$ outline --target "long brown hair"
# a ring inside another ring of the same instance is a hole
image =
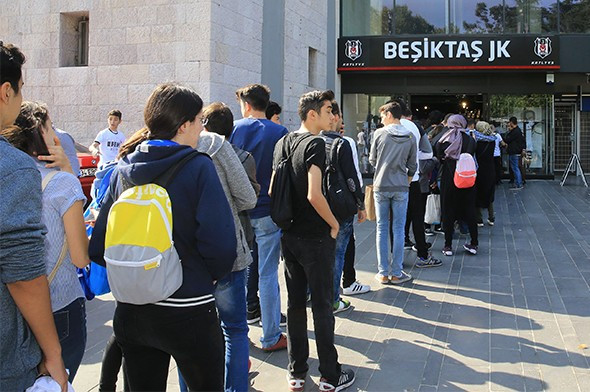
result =
[[[13,126],[8,127],[0,132],[13,146],[21,150],[31,156],[35,157],[39,155],[49,155],[48,148],[43,138],[43,127],[49,117],[48,110],[46,105],[38,102],[24,101],[21,105],[21,110]]]
[[[165,83],[157,86],[149,97],[144,110],[144,119],[146,127],[138,131],[127,141],[120,148],[118,157],[124,157],[135,150],[135,149],[142,141],[155,139],[170,140],[175,137],[180,127],[187,121],[194,121],[196,116],[200,113],[203,107],[203,102],[199,95],[190,88],[171,83]]]

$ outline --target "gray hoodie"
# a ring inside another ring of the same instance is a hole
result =
[[[372,142],[369,160],[375,169],[373,186],[375,191],[382,192],[408,192],[409,188],[408,177],[412,177],[417,169],[417,162],[416,158],[417,150],[416,144],[414,137],[408,129],[401,125],[393,124],[386,127],[376,130]]]
[[[238,214],[241,211],[252,209],[256,206],[257,197],[253,187],[240,160],[236,154],[232,146],[219,134],[203,131],[200,136],[197,147],[198,151],[208,154],[212,159],[229,203],[233,215],[237,240],[237,257],[231,272],[243,270],[252,262],[250,251]]]

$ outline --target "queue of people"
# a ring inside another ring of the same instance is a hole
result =
[[[0,94],[2,217],[2,230],[0,299],[3,311],[0,390],[25,390],[39,374],[48,374],[64,391],[77,374],[86,346],[85,294],[76,271],[92,263],[106,268],[109,284],[117,303],[113,321],[114,334],[106,345],[99,390],[114,390],[119,368],[123,364],[125,390],[165,390],[171,357],[177,362],[181,390],[247,391],[250,366],[248,324],[261,323],[260,348],[265,352],[288,350],[287,387],[292,391],[303,391],[308,370],[307,304],[310,300],[319,362],[321,392],[340,391],[355,383],[354,370],[341,366],[334,342],[334,315],[351,309],[351,301],[342,297],[363,294],[372,289],[356,279],[354,225],[366,220],[365,196],[355,140],[343,136],[342,114],[332,91],[313,91],[302,95],[297,108],[302,127],[292,133],[280,124],[281,107],[270,100],[270,90],[262,84],[251,84],[235,91],[243,119],[235,120],[228,106],[218,101],[207,106],[193,89],[168,82],[155,88],[144,107],[144,127],[127,139],[118,128],[123,114],[116,110],[108,113],[108,128],[99,133],[90,149],[98,157],[108,185],[88,241],[83,208],[86,200],[67,155],[53,129],[48,109],[43,103],[22,101],[22,68],[25,58],[18,48],[0,42],[2,76]],[[425,237],[432,233],[424,223],[427,195],[440,193],[444,239],[443,255],[452,256],[455,224],[467,224],[471,241],[462,247],[470,254],[477,254],[481,209],[488,209],[488,224],[494,225],[493,207],[497,148],[506,142],[513,156],[522,142],[516,127],[500,142],[488,123],[478,121],[470,132],[465,117],[455,114],[433,119],[425,130],[412,120],[412,113],[403,100],[390,101],[379,109],[382,126],[372,136],[369,163],[376,168],[373,183],[376,219],[377,281],[381,284],[403,284],[413,277],[403,269],[404,247],[414,250],[416,268],[441,267]],[[457,185],[456,176],[462,174],[463,160],[478,162],[472,186]],[[281,310],[278,267],[283,258],[287,297],[286,316]],[[522,188],[522,176],[510,157],[517,189]],[[293,212],[287,221],[276,219],[276,209]],[[289,197],[276,193],[276,189],[288,190]]]

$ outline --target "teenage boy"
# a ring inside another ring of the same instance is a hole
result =
[[[263,332],[261,337],[262,349],[266,351],[273,351],[285,349],[287,345],[286,337],[282,333],[280,327],[281,312],[278,272],[281,230],[270,218],[270,199],[268,192],[271,178],[273,153],[276,143],[288,132],[286,128],[267,119],[265,114],[270,98],[270,90],[266,86],[258,84],[252,84],[236,90],[236,94],[243,118],[234,122],[234,129],[230,139],[231,143],[253,155],[256,163],[256,173],[257,181],[261,187],[256,207],[250,211],[251,223],[254,230],[255,238],[258,250],[258,261],[260,308],[259,312],[261,319]],[[248,319],[252,319],[256,315],[257,309],[249,309]]]
[[[292,152],[293,208],[297,212],[290,228],[284,231],[281,240],[285,265],[285,275],[288,297],[287,322],[288,350],[289,363],[288,368],[288,380],[290,391],[303,391],[308,365],[309,347],[307,331],[307,312],[306,307],[308,286],[311,293],[315,336],[321,376],[319,387],[320,391],[340,391],[351,385],[355,380],[354,372],[350,369],[342,370],[334,343],[334,331],[333,298],[335,243],[340,227],[329,206],[322,192],[322,178],[325,167],[326,152],[324,139],[316,137],[322,130],[331,128],[334,119],[331,102],[335,99],[332,91],[313,91],[302,96],[299,101],[298,112],[302,122],[300,129],[282,138],[275,148],[274,167]]]
[[[336,243],[336,251],[334,277],[334,312],[337,313],[350,308],[350,302],[341,298],[340,293],[340,284],[341,278],[343,283],[343,294],[348,295],[362,294],[370,291],[370,287],[357,282],[354,267],[355,250],[354,245],[354,230],[353,220],[354,216],[351,216],[340,224],[340,229]],[[332,112],[334,120],[331,132],[321,131],[327,146],[329,142],[333,143],[338,138],[342,138],[344,142],[338,154],[338,162],[332,164],[337,164],[349,187],[346,191],[352,192],[358,208],[358,223],[362,223],[366,218],[364,203],[363,183],[358,164],[358,157],[354,140],[343,135],[342,126],[343,122],[338,102],[332,101]],[[344,273],[345,267],[347,271],[346,282]],[[353,244],[352,252],[350,248],[350,242]]]
[[[402,116],[400,120],[401,125],[411,132],[416,148],[417,153],[416,158],[416,171],[413,176],[410,184],[408,205],[405,228],[405,235],[404,248],[417,251],[418,261],[414,264],[419,268],[434,267],[443,265],[441,261],[433,257],[429,251],[432,244],[426,242],[425,236],[424,219],[427,194],[422,192],[419,180],[420,176],[419,168],[420,161],[426,161],[432,159],[433,155],[432,147],[426,134],[420,131],[414,122],[412,122],[412,113],[410,109],[403,100],[398,100]],[[415,245],[409,238],[409,233],[410,223],[413,230]]]
[[[369,160],[375,169],[374,176],[374,193],[377,225],[376,238],[378,269],[375,279],[382,284],[400,284],[412,280],[412,276],[403,271],[404,228],[408,204],[408,198],[409,186],[417,169],[415,136],[400,123],[402,110],[398,102],[391,102],[379,108],[384,127],[376,130],[373,139]],[[389,240],[388,235],[390,226],[393,228],[393,252],[388,251]],[[393,222],[390,221],[390,209],[392,212]],[[388,257],[393,253],[391,265]]]
[[[276,102],[272,101],[270,101],[265,113],[266,114],[266,118],[275,123],[281,125],[280,116],[282,109],[280,105]]]
[[[120,145],[124,142],[126,138],[122,132],[118,130],[118,128],[122,120],[122,113],[118,110],[111,110],[108,114],[108,127],[97,134],[95,140],[89,148],[94,157],[100,155],[98,167],[99,169],[108,163],[115,160],[118,154]]]
[[[66,391],[68,378],[61,355],[61,348],[56,331],[50,302],[45,263],[43,259],[45,226],[41,223],[41,175],[30,157],[10,145],[4,138],[0,137],[0,208],[0,277],[0,307],[2,314],[0,321],[0,391],[22,391],[31,386],[39,373],[47,373]],[[11,44],[5,44],[0,41],[0,129],[12,125],[19,114],[22,101],[22,66],[25,61],[23,53]]]

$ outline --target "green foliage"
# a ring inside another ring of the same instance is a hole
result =
[[[529,95],[492,95],[490,98],[490,115],[492,118],[505,117],[515,114],[517,111],[535,107],[544,107],[551,98],[551,95],[535,94]]]

